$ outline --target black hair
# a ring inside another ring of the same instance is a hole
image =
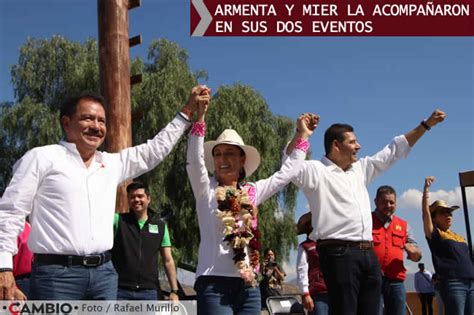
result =
[[[266,248],[264,252],[264,256],[265,256],[269,253],[268,252],[272,251],[275,256],[276,256],[274,251],[270,248]]]
[[[244,181],[246,177],[246,173],[244,167],[242,167],[239,173],[238,182],[240,182]]]
[[[128,185],[126,189],[128,195],[129,194],[138,189],[144,189],[146,195],[148,196],[150,195],[148,187],[146,184],[140,181],[134,181]]]
[[[376,199],[379,198],[380,195],[387,194],[392,194],[396,196],[396,192],[394,188],[388,185],[382,185],[384,186],[380,186],[377,190],[376,197]]]
[[[60,120],[64,116],[72,117],[75,113],[77,109],[77,106],[81,100],[89,100],[94,101],[98,103],[103,107],[105,112],[107,104],[103,96],[98,93],[89,91],[85,91],[77,95],[70,97],[63,102],[60,109]]]
[[[333,141],[336,140],[339,142],[343,142],[345,138],[344,133],[347,132],[353,132],[354,130],[352,126],[347,124],[345,124],[337,123],[332,125],[325,131],[324,138],[324,143],[325,151],[326,155],[329,155],[332,145]]]

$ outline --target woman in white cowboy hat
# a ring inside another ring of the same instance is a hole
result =
[[[196,202],[196,208],[200,230],[200,243],[195,288],[197,292],[198,314],[260,314],[260,292],[255,279],[255,273],[259,263],[258,251],[257,206],[287,185],[298,172],[309,146],[307,140],[320,118],[310,113],[300,116],[297,123],[298,131],[290,145],[298,149],[284,163],[279,171],[267,179],[258,181],[252,184],[243,182],[246,177],[251,175],[257,168],[260,162],[260,155],[254,147],[246,145],[235,130],[227,129],[216,140],[204,143],[205,127],[204,117],[207,106],[199,106],[197,122],[193,126],[188,139],[187,169]],[[208,171],[214,174],[210,179]],[[208,89],[205,93],[211,93]]]
[[[431,252],[434,267],[440,281],[441,296],[445,305],[445,314],[455,315],[474,314],[474,267],[467,244],[464,238],[450,230],[452,223],[452,212],[458,209],[458,206],[448,206],[444,200],[437,200],[429,206],[429,189],[435,178],[429,175],[425,180],[422,204],[424,230]]]

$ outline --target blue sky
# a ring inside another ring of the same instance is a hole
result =
[[[414,148],[407,160],[401,161],[369,186],[371,197],[379,185],[390,184],[397,190],[399,197],[398,214],[410,222],[424,253],[424,262],[432,270],[430,254],[422,233],[419,195],[425,176],[434,175],[438,178],[432,189],[436,196],[461,205],[458,176],[459,171],[474,170],[474,39],[470,37],[314,37],[308,38],[270,37],[240,37],[191,38],[189,34],[189,0],[142,0],[142,6],[129,12],[130,36],[142,34],[144,44],[131,48],[131,55],[146,58],[148,45],[152,40],[164,37],[178,44],[189,51],[191,69],[196,70],[203,69],[209,72],[209,80],[205,83],[215,90],[220,85],[241,82],[252,86],[263,95],[273,113],[296,118],[300,113],[310,111],[321,115],[320,128],[311,139],[313,158],[319,159],[323,154],[322,135],[328,126],[336,122],[351,123],[362,146],[361,156],[373,154],[395,136],[413,128],[436,108],[442,108],[448,115],[447,120],[427,133]],[[82,42],[89,38],[97,38],[96,0],[0,0],[0,101],[14,101],[14,96],[10,81],[10,66],[17,63],[19,48],[29,36],[37,38],[48,38],[57,33],[69,39]],[[461,210],[455,214],[455,231],[465,236],[464,217]],[[307,204],[302,194],[298,201],[297,216],[305,212]],[[474,189],[468,189],[468,201],[474,210]],[[417,270],[415,263],[407,263],[409,270]],[[287,269],[295,263],[293,257]]]

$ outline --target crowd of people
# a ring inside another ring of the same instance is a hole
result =
[[[202,84],[192,88],[188,101],[167,126],[146,143],[112,153],[98,151],[106,136],[106,101],[99,95],[88,93],[67,100],[60,110],[60,120],[65,136],[61,143],[34,148],[27,152],[14,166],[13,176],[0,201],[0,299],[67,300],[161,299],[158,277],[158,252],[161,257],[169,283],[171,300],[179,300],[175,264],[171,252],[171,242],[167,224],[150,205],[151,197],[146,184],[135,180],[127,188],[129,212],[115,215],[116,186],[123,182],[133,179],[158,166],[189,127],[186,169],[194,195],[200,238],[195,284],[198,314],[259,314],[267,297],[280,294],[285,275],[273,249],[267,249],[261,260],[258,243],[258,206],[290,183],[302,188],[311,210],[297,221],[298,234],[305,234],[307,239],[298,246],[297,271],[303,306],[312,314],[379,314],[383,308],[386,314],[404,314],[406,301],[404,256],[415,262],[420,261],[422,254],[408,222],[396,215],[396,190],[387,184],[378,188],[374,201],[376,208],[372,212],[367,187],[373,179],[388,169],[401,158],[406,158],[417,141],[429,130],[445,119],[446,113],[438,109],[413,129],[398,137],[372,156],[357,158],[360,147],[352,125],[338,123],[331,125],[324,134],[325,154],[321,160],[305,160],[310,138],[319,123],[319,116],[312,113],[301,114],[296,121],[295,135],[284,150],[281,168],[268,178],[250,182],[246,180],[258,167],[262,158],[256,148],[246,143],[234,129],[225,129],[216,140],[205,142],[206,126],[205,117],[211,103],[211,90]],[[452,212],[458,208],[439,200],[429,204],[429,189],[435,177],[426,177],[422,201],[422,214],[425,232],[447,314],[472,314],[474,305],[474,269],[466,241],[451,230]],[[429,312],[431,303],[420,287],[420,297]],[[419,284],[425,275],[420,266]]]

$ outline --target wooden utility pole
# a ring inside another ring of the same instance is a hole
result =
[[[129,50],[130,46],[128,28],[128,13],[129,9],[140,5],[140,1],[126,0],[98,0],[99,59],[100,87],[101,93],[108,102],[107,113],[107,134],[105,143],[107,152],[117,152],[132,145],[131,128],[131,100],[130,55]],[[128,205],[125,187],[125,183],[118,188],[116,208],[117,212],[124,212],[128,211]],[[135,36],[134,43],[138,42]],[[139,40],[141,43],[141,36]]]
[[[468,206],[466,192],[466,187],[474,187],[474,170],[470,171],[464,172],[459,173],[459,177],[461,189],[464,213],[466,228],[468,243],[471,258],[474,262],[473,251],[470,223]]]

